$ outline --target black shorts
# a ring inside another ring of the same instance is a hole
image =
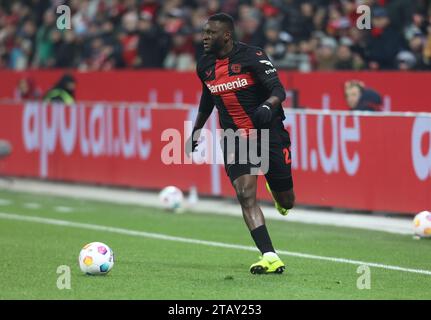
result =
[[[221,144],[224,156],[225,169],[227,174],[232,182],[242,175],[251,174],[255,174],[259,167],[265,167],[255,162],[255,158],[250,159],[250,154],[249,150],[254,150],[257,146],[257,156],[261,156],[262,152],[269,156],[267,170],[265,176],[272,190],[280,192],[289,190],[293,188],[293,182],[291,170],[291,166],[290,137],[280,118],[274,120],[273,124],[269,130],[269,143],[262,143],[260,131],[256,137],[238,137],[235,141],[235,147],[233,150],[233,141],[225,138],[221,140]],[[248,150],[239,147],[240,141],[244,142],[244,138],[248,143]],[[258,140],[251,142],[254,139]]]

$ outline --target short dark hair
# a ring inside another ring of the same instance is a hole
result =
[[[208,21],[218,21],[225,24],[232,33],[233,35],[234,31],[234,19],[229,14],[223,13],[218,13],[213,15],[208,18]]]

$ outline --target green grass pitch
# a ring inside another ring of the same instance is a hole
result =
[[[253,275],[248,272],[249,265],[257,260],[259,253],[239,249],[214,247],[201,244],[171,241],[72,227],[0,218],[0,299],[431,299],[431,275],[405,272],[371,267],[370,277],[371,289],[357,289],[358,274],[356,265],[281,255],[288,268],[283,275]],[[173,236],[248,246],[254,245],[241,217],[192,213],[172,214],[159,209],[20,193],[0,191],[0,212],[4,214],[16,214],[157,233]],[[343,258],[423,270],[431,270],[431,240],[414,241],[412,237],[379,232],[269,220],[267,224],[274,243],[277,249],[329,257]],[[92,241],[105,242],[114,250],[116,261],[113,269],[107,276],[86,276],[79,270],[77,259],[81,246]],[[71,289],[58,290],[57,285],[57,268],[61,265],[71,266]],[[71,208],[71,211],[58,209],[59,206]]]

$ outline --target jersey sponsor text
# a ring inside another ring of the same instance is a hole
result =
[[[211,93],[214,94],[219,93],[230,90],[242,88],[248,86],[249,83],[248,83],[247,79],[243,78],[238,78],[234,81],[213,85],[206,83],[207,86]]]

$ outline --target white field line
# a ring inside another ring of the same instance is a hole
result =
[[[69,221],[31,216],[26,216],[0,212],[0,219],[15,220],[67,227],[69,227],[108,232],[133,236],[170,241],[203,245],[217,247],[251,251],[257,251],[256,247],[242,245],[232,244],[210,241],[172,236],[163,234],[140,231],[99,225],[73,222]],[[341,263],[356,265],[366,265],[371,267],[404,272],[422,274],[431,276],[431,271],[427,270],[415,269],[369,262],[332,257],[328,257],[281,250],[276,250],[280,255],[284,255],[308,259],[320,260]]]
[[[0,206],[7,206],[11,204],[12,202],[10,200],[4,199],[0,199]]]
[[[54,210],[57,212],[64,213],[69,213],[74,211],[73,208],[64,206],[57,206],[55,208],[54,206]]]
[[[58,196],[83,200],[89,200],[131,205],[135,205],[158,208],[162,207],[157,193],[123,189],[119,188],[96,187],[92,186],[68,184],[64,183],[31,180],[25,179],[14,179],[12,184],[8,185],[7,189],[11,191],[23,192],[27,192],[52,196]],[[396,234],[413,235],[412,219],[407,219],[399,217],[386,217],[346,213],[336,212],[325,212],[308,209],[294,208],[287,217],[280,215],[273,205],[267,205],[261,203],[266,219],[280,220],[318,225],[326,225],[387,232]],[[226,215],[230,215],[241,217],[241,210],[239,204],[228,201],[216,200],[200,199],[196,206],[186,207],[187,211]]]
[[[41,205],[39,203],[35,203],[31,202],[32,203],[23,203],[23,206],[28,209],[37,209],[41,208]]]

